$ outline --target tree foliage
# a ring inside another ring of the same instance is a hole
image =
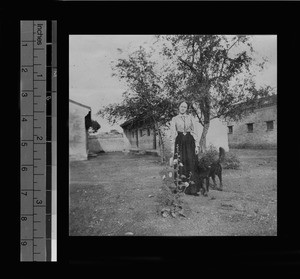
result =
[[[114,72],[114,76],[116,76],[122,81],[124,81],[128,89],[122,95],[122,102],[118,104],[111,104],[98,111],[98,114],[108,119],[110,123],[114,124],[119,120],[129,119],[150,122],[152,127],[158,133],[162,157],[161,155],[162,161],[165,160],[164,155],[164,143],[161,128],[168,122],[169,122],[176,112],[175,104],[170,101],[164,93],[161,76],[155,70],[156,63],[150,60],[151,54],[147,53],[144,48],[140,47],[138,50],[129,55],[128,59],[119,59],[113,68]]]
[[[91,122],[91,127],[94,133],[98,131],[101,127],[101,126],[97,121],[93,120]]]
[[[202,126],[204,127],[200,142],[201,149],[205,152],[206,146],[206,137],[210,121],[215,118],[219,118],[235,120],[243,117],[247,111],[243,106],[238,105],[242,103],[248,107],[254,104],[259,97],[267,96],[272,92],[272,88],[268,87],[256,89],[253,70],[254,66],[258,69],[263,69],[266,59],[256,63],[252,55],[254,51],[250,40],[250,36],[241,35],[233,36],[211,35],[167,35],[165,36],[157,36],[158,40],[163,42],[163,46],[161,54],[169,59],[170,63],[169,69],[177,69],[170,72],[167,78],[168,82],[167,86],[171,89],[168,93],[170,97],[184,96],[188,100],[193,103],[192,112],[198,119]]]
[[[119,59],[113,68],[114,72],[113,76],[116,76],[127,85],[128,90],[122,94],[122,102],[109,105],[99,111],[98,114],[108,119],[110,123],[115,124],[117,120],[130,119],[136,118],[142,120],[150,119],[154,122],[159,123],[162,125],[168,122],[174,114],[174,106],[163,93],[162,83],[159,74],[155,72],[155,62],[149,61],[150,54],[147,54],[144,48],[140,47],[141,48],[129,55],[129,59]]]
[[[251,43],[251,36],[240,35],[234,36],[212,35],[159,35],[156,40],[162,43],[160,58],[155,61],[151,61],[152,51],[148,52],[142,47],[132,53],[125,59],[118,59],[113,68],[115,76],[126,83],[127,89],[123,94],[122,102],[118,104],[111,104],[100,110],[98,114],[107,118],[113,125],[119,120],[137,119],[142,120],[150,119],[155,129],[159,132],[160,125],[166,125],[176,113],[179,101],[184,99],[193,104],[192,113],[196,116],[203,127],[200,143],[201,151],[206,151],[206,138],[210,121],[215,118],[222,118],[226,120],[236,120],[244,116],[250,110],[245,110],[245,106],[250,107],[261,97],[268,96],[274,92],[272,87],[256,88],[253,69],[259,70],[263,69],[266,60],[255,61],[253,54],[254,50]]]
[[[194,103],[198,113],[194,112],[203,126],[205,115],[208,120],[222,117],[239,118],[243,111],[234,105],[242,102],[249,104],[260,97],[268,95],[272,90],[270,86],[263,88],[257,89],[253,80],[254,76],[252,71],[255,62],[253,56],[254,51],[250,40],[251,36],[240,35],[234,36],[212,35],[169,35],[157,37],[167,42],[163,46],[162,54],[174,62],[177,72],[172,72],[168,79],[174,83],[172,88],[183,88],[177,91],[170,90],[169,94],[179,94],[185,91],[183,95]],[[256,64],[257,68],[263,69],[266,60],[264,58],[263,61]]]

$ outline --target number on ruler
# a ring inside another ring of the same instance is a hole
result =
[[[54,70],[53,73],[53,77],[57,77],[57,70]]]
[[[27,192],[21,192],[21,194],[25,195],[26,196],[27,196]]]
[[[51,96],[47,96],[46,99],[47,101],[51,100]]]
[[[37,140],[42,140],[44,138],[41,136],[37,136]]]
[[[27,241],[21,241],[21,245],[24,246],[28,245],[27,244]]]
[[[28,170],[27,167],[22,167],[21,171],[22,170],[23,171],[27,171]]]
[[[21,95],[23,96],[21,97],[27,97],[28,95],[28,93],[24,92],[23,91]]]
[[[27,142],[23,142],[22,141],[21,146],[27,146],[28,145]]]
[[[23,216],[21,217],[21,221],[27,221],[27,217]]]
[[[28,120],[24,117],[22,119],[23,122]]]
[[[22,72],[28,72],[28,68],[22,68]]]
[[[43,203],[42,200],[36,200],[36,204],[42,204]]]

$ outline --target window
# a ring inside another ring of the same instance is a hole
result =
[[[274,129],[274,121],[266,121],[267,127],[267,131],[270,131]]]
[[[142,131],[142,129],[138,130],[140,131],[140,137],[144,136],[142,134],[143,129]]]
[[[248,133],[252,133],[253,131],[253,123],[248,123],[247,126],[247,131]]]
[[[228,126],[228,133],[231,134],[233,133],[233,126]]]
[[[148,127],[147,131],[147,135],[150,136],[150,129]]]

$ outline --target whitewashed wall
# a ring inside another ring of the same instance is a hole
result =
[[[229,151],[228,136],[228,130],[226,122],[223,122],[219,119],[215,119],[211,120],[210,125],[206,139],[207,148],[210,145],[212,145],[218,149],[219,147],[223,147],[227,152]],[[202,124],[201,126],[200,122],[197,128],[198,130],[198,135],[199,133],[201,138],[201,136],[203,129]]]
[[[88,153],[87,152],[87,136],[85,128],[85,117],[90,110],[83,107],[73,103],[69,102],[69,157],[71,161],[76,160],[87,160]]]

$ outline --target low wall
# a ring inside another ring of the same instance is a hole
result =
[[[113,136],[89,135],[88,141],[88,145],[89,153],[92,154],[104,152],[124,151],[125,147],[124,140],[124,138],[119,136]]]

